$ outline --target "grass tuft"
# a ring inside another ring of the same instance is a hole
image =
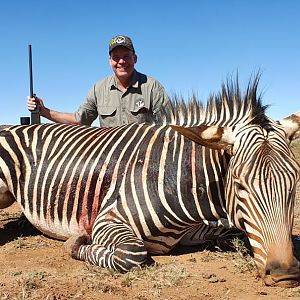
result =
[[[233,257],[233,262],[235,267],[240,273],[251,272],[255,270],[256,266],[253,257],[250,256],[250,254],[249,250],[245,245],[244,241],[238,238],[234,238],[232,242],[234,247],[236,251],[232,253]]]

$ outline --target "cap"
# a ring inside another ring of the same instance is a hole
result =
[[[134,47],[132,41],[129,37],[121,35],[119,35],[112,38],[109,43],[109,54],[115,48],[121,46],[125,47],[130,50],[134,52],[135,52]]]

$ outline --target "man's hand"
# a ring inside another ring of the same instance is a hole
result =
[[[36,96],[31,98],[29,95],[27,98],[27,107],[29,111],[33,111],[36,107],[36,104],[38,104],[41,112],[44,108],[44,104],[42,99]]]

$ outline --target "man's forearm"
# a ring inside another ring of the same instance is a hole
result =
[[[74,124],[79,125],[80,123],[76,121],[75,114],[73,113],[65,113],[59,112],[45,108],[41,113],[42,117],[44,117],[54,122],[59,123],[70,124]]]

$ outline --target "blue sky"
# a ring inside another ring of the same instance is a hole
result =
[[[175,93],[188,96],[195,92],[204,103],[211,92],[218,92],[222,83],[228,76],[238,72],[242,89],[244,89],[251,75],[258,70],[262,71],[259,89],[263,94],[263,103],[272,105],[267,112],[270,117],[279,119],[300,110],[300,1],[296,0],[209,0],[205,1],[197,0],[176,1],[172,0],[132,1],[119,1],[31,0],[21,1],[1,1],[0,8],[0,74],[1,96],[0,124],[18,124],[20,116],[29,116],[26,106],[26,97],[29,93],[28,45],[32,43],[33,57],[34,91],[42,98],[47,106],[55,110],[67,112],[75,111],[84,99],[93,83],[112,73],[108,60],[108,43],[111,37],[118,34],[130,35],[134,43],[138,57],[137,70],[154,77],[162,83],[170,96]]]

